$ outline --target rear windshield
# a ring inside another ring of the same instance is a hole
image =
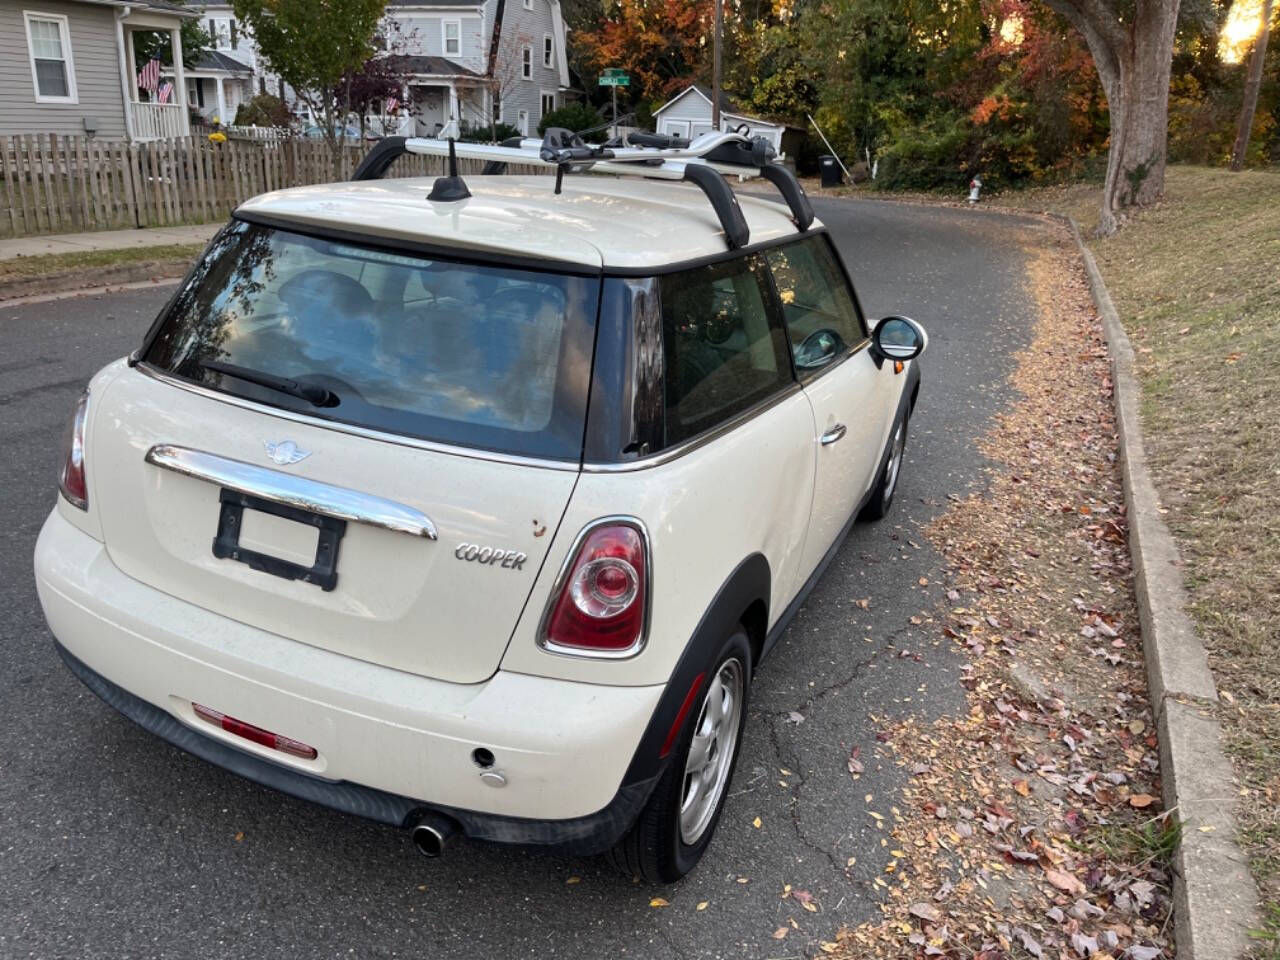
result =
[[[319,417],[425,439],[537,457],[572,460],[580,458],[598,295],[598,279],[411,255],[332,241],[240,222],[220,234],[161,319],[141,359],[150,365],[214,389]]]

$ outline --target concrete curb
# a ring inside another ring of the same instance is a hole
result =
[[[191,268],[191,259],[146,261],[122,265],[82,268],[72,272],[23,278],[0,282],[0,305],[8,304],[12,301],[53,296],[57,298],[87,290],[150,281],[162,281],[181,277]]]
[[[1219,701],[1204,647],[1186,611],[1187,599],[1176,545],[1161,515],[1158,497],[1147,467],[1139,414],[1140,390],[1133,351],[1095,261],[1073,220],[1065,217],[1077,242],[1109,346],[1130,542],[1149,687],[1160,740],[1163,801],[1184,826],[1174,864],[1174,918],[1178,960],[1239,960],[1250,947],[1249,930],[1258,926],[1258,895],[1244,856],[1235,839],[1233,771],[1223,749],[1223,733],[1215,712]]]

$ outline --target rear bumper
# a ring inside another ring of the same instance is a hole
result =
[[[108,704],[166,741],[246,778],[297,797],[396,826],[409,825],[420,812],[435,811],[453,818],[470,839],[586,854],[606,849],[629,827],[652,788],[652,778],[619,785],[662,692],[662,687],[605,687],[499,672],[483,684],[460,685],[419,677],[310,647],[214,614],[130,579],[113,566],[103,546],[53,511],[40,534],[35,557],[37,588],[60,654],[74,674]],[[193,701],[308,743],[320,753],[314,761],[296,759],[234,736],[195,717]],[[492,750],[507,785],[496,789],[482,781],[470,754],[477,746]]]

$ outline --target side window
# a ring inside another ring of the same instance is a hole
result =
[[[719,424],[785,387],[792,379],[783,333],[771,317],[767,276],[760,258],[753,256],[664,276],[660,280],[665,364],[665,443],[669,446]]]
[[[863,340],[865,334],[844,274],[825,238],[819,235],[765,252],[782,303],[788,338],[791,343],[797,369],[801,376],[817,371]]]

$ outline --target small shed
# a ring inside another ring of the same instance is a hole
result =
[[[654,114],[657,133],[692,138],[712,130],[712,91],[704,85],[695,82],[661,106]],[[742,125],[748,127],[748,136],[761,136],[767,138],[780,155],[793,149],[797,136],[802,140],[804,131],[783,124],[747,115],[722,91],[720,98],[721,121],[722,129],[734,129]]]

